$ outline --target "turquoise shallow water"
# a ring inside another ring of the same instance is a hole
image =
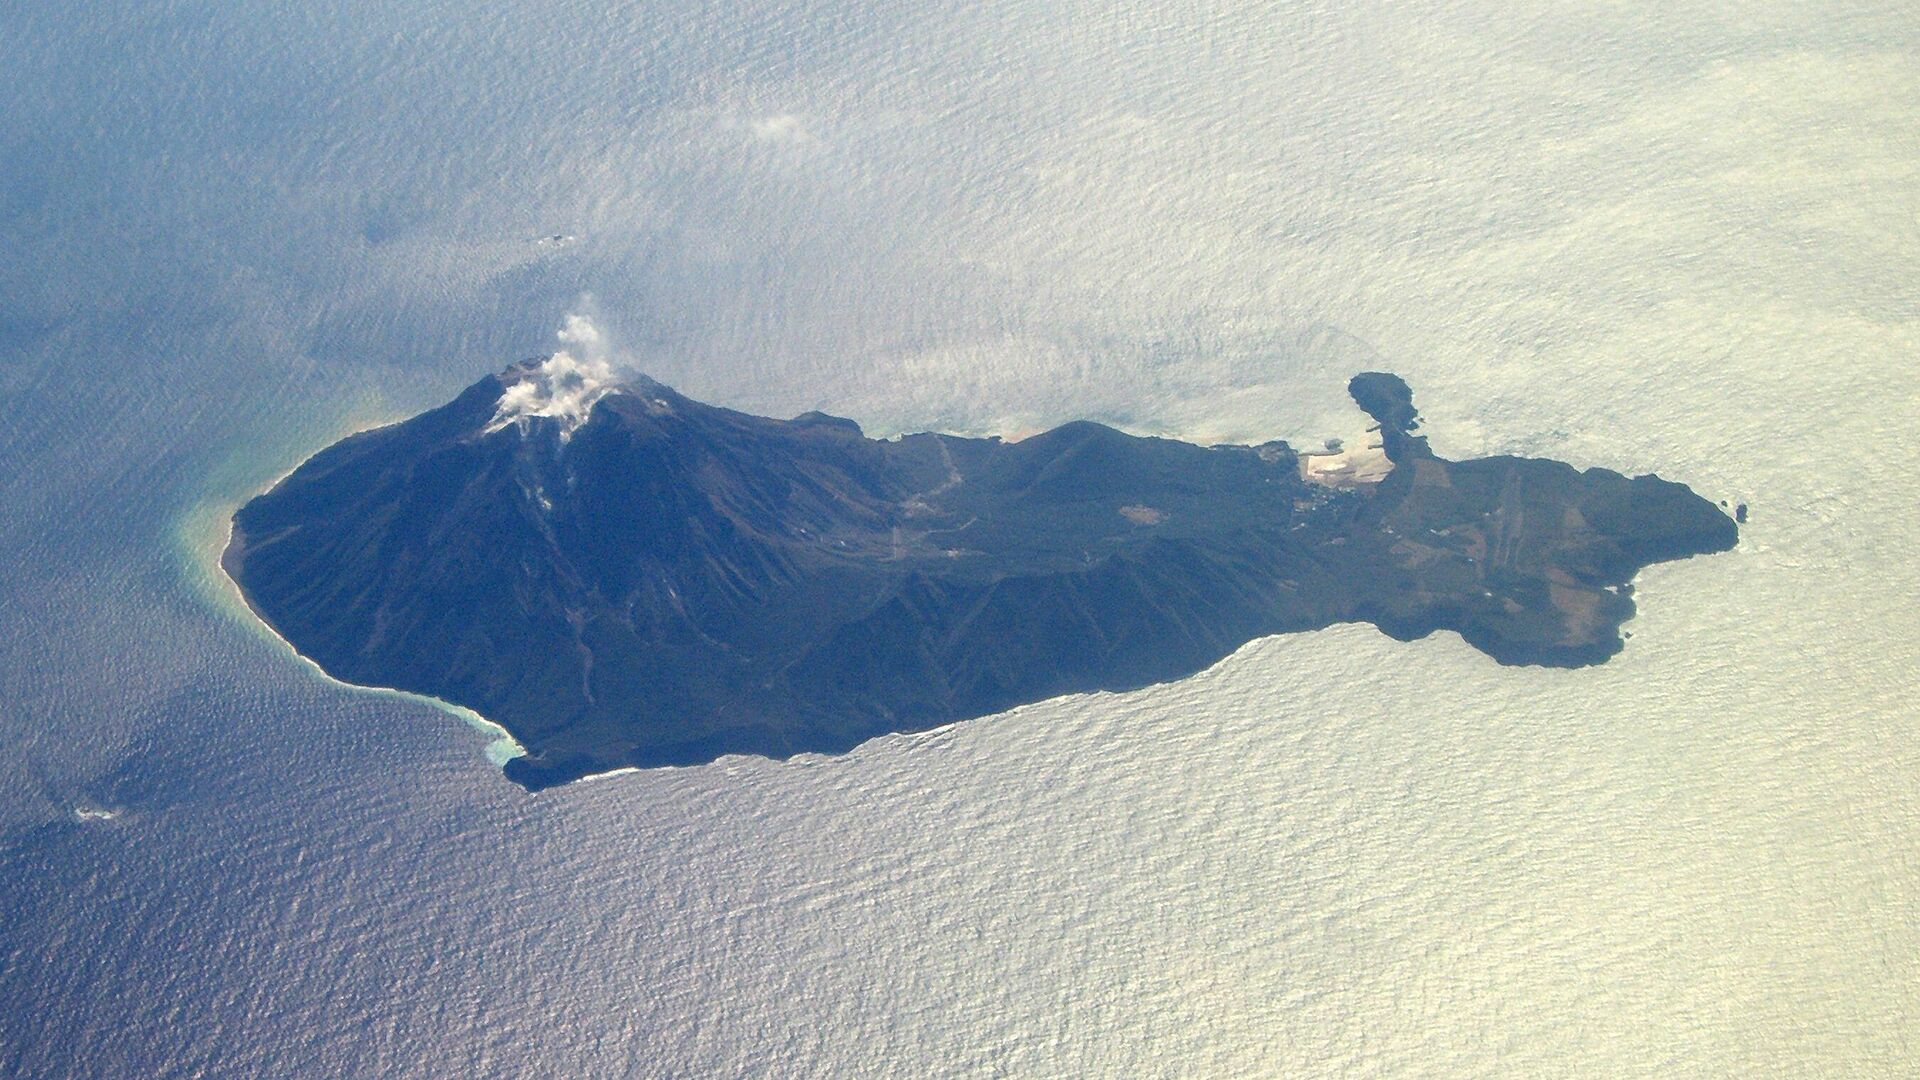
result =
[[[21,1075],[1904,1075],[1920,1023],[1920,741],[1914,739],[1916,356],[1916,26],[1902,11],[1850,5],[1513,15],[1490,7],[1180,4],[1138,10],[908,4],[379,6],[342,2],[304,8],[176,3],[13,8],[0,15],[0,235],[0,606],[0,1071]],[[569,311],[590,311],[628,360],[695,396],[782,415],[823,407],[870,428],[1021,432],[1080,415],[1202,439],[1350,435],[1346,375],[1384,365],[1409,379],[1443,453],[1525,452],[1674,477],[1755,510],[1739,552],[1648,571],[1627,652],[1586,673],[1501,669],[1447,636],[1405,646],[1358,627],[1258,643],[1185,685],[1051,703],[838,757],[625,774],[530,798],[499,779],[482,735],[426,704],[332,686],[239,612],[213,569],[226,509],[341,433],[438,403],[482,372],[545,349]]]

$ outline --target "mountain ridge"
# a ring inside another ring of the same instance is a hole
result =
[[[856,422],[816,412],[781,421],[698,403],[643,375],[610,385],[611,372],[543,357],[482,378],[441,408],[330,445],[238,511],[223,564],[257,615],[339,680],[419,692],[470,708],[507,729],[529,751],[505,772],[530,790],[622,766],[697,764],[730,753],[842,752],[878,734],[930,728],[1066,693],[1129,689],[1192,675],[1255,637],[1363,620],[1402,640],[1449,628],[1500,662],[1582,667],[1615,654],[1640,566],[1732,547],[1735,523],[1681,484],[1521,457],[1445,461],[1426,446],[1406,383],[1385,372],[1361,373],[1348,390],[1378,424],[1381,445],[1329,455],[1301,454],[1285,443],[1204,447],[1076,421],[1017,442],[928,434],[869,440]]]

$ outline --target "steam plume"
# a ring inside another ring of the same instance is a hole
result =
[[[490,433],[540,417],[557,419],[563,442],[589,417],[594,404],[620,386],[603,334],[586,314],[570,313],[556,335],[565,347],[523,374],[501,394],[494,417],[486,430]]]

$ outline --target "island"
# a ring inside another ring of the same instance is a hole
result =
[[[1283,443],[1201,446],[1077,421],[1019,441],[929,433],[874,440],[854,421],[816,412],[781,421],[696,402],[651,379],[587,369],[561,352],[480,379],[444,407],[330,445],[237,512],[222,564],[258,617],[337,680],[430,695],[470,709],[507,729],[527,752],[504,766],[507,777],[531,790],[618,768],[702,764],[726,755],[839,754],[881,734],[921,731],[1066,694],[1133,689],[1193,675],[1255,638],[1362,621],[1401,641],[1448,629],[1501,664],[1592,666],[1620,651],[1636,572],[1652,563],[1731,549],[1738,526],[1721,508],[1677,482],[1512,455],[1451,462],[1430,450],[1406,383],[1382,371],[1353,377],[1349,393],[1374,423],[1363,444],[1303,452]]]

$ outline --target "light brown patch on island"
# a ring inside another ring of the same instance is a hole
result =
[[[1416,486],[1430,486],[1449,489],[1453,486],[1446,462],[1432,458],[1417,458],[1413,461],[1414,479]]]
[[[1398,557],[1401,565],[1410,569],[1417,568],[1436,559],[1441,558],[1447,553],[1443,550],[1430,545],[1413,542],[1402,538],[1390,547],[1389,552]]]
[[[1601,605],[1603,594],[1600,590],[1579,583],[1562,569],[1555,567],[1548,570],[1550,602],[1560,615],[1563,627],[1562,644],[1574,645],[1596,640],[1611,628],[1603,617]]]
[[[1561,617],[1563,629],[1562,644],[1575,645],[1597,640],[1609,627],[1601,615],[1600,603],[1603,596],[1596,590],[1573,585],[1549,582],[1550,601]]]
[[[1163,523],[1166,518],[1165,512],[1148,506],[1136,504],[1119,508],[1118,512],[1130,521],[1138,525],[1155,526]]]

